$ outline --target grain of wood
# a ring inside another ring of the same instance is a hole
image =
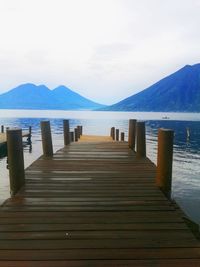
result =
[[[79,142],[72,143],[60,150],[51,158],[41,157],[26,170],[26,183],[16,196],[5,201],[0,210],[0,266],[10,267],[37,266],[75,266],[140,266],[200,266],[200,243],[193,235],[186,225],[181,212],[175,203],[169,202],[155,184],[156,166],[147,158],[138,159],[133,151],[128,148],[127,142],[115,142],[109,137],[81,136]]]

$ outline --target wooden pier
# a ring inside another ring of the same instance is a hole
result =
[[[5,132],[4,133],[4,129],[0,134],[0,157],[3,157],[7,155],[7,136]],[[28,140],[26,141],[30,146],[31,142],[31,127],[29,127],[29,131],[23,131],[22,136],[22,138],[26,138]],[[5,128],[3,127],[2,129],[3,129]]]
[[[6,143],[7,143],[6,133],[0,133],[0,145]],[[22,135],[23,138],[30,138],[30,133],[26,132],[25,131]]]
[[[127,142],[115,141],[110,137],[81,136],[79,142],[71,143],[55,153],[52,157],[41,157],[25,170],[25,184],[16,195],[6,201],[0,208],[0,266],[7,267],[59,267],[63,266],[78,267],[90,267],[97,266],[101,267],[136,266],[177,266],[200,266],[200,243],[194,236],[185,223],[184,216],[176,204],[168,200],[155,184],[156,167],[147,157],[137,157],[136,153],[130,149]]]

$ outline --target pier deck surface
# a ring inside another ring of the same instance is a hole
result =
[[[155,165],[147,158],[138,159],[133,151],[129,149],[127,142],[114,142],[108,137],[96,137],[83,136],[80,142],[73,143],[60,150],[51,158],[41,157],[26,169],[26,184],[15,197],[8,199],[0,208],[0,266],[7,267],[46,267],[77,266],[81,267],[91,266],[107,267],[115,266],[200,266],[200,244],[185,224],[182,213],[176,205],[167,200],[163,194],[155,185]]]
[[[7,141],[6,133],[0,133],[0,145],[8,142]],[[23,132],[22,135],[22,137],[29,137],[30,135],[31,134],[27,132]]]
[[[4,133],[0,133],[0,144],[6,143],[6,134]]]

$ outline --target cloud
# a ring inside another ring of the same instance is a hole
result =
[[[109,44],[104,44],[96,47],[95,52],[94,59],[100,59],[98,60],[106,59],[104,60],[111,59],[123,56],[123,55],[128,53],[129,51],[133,49],[133,45],[130,43],[113,43]]]
[[[0,91],[13,87],[22,82],[44,83],[53,88],[61,83],[71,87],[80,93],[97,101],[108,103],[112,103],[141,90],[186,64],[198,63],[200,56],[199,48],[200,44],[199,26],[200,22],[200,2],[196,0],[170,0],[166,1],[158,0],[72,0],[0,0],[0,30],[1,34],[0,51]]]

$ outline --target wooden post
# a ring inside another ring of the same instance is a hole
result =
[[[29,126],[29,132],[27,140],[28,144],[31,145],[31,140],[32,132],[32,128],[33,127]]]
[[[79,126],[78,124],[76,128],[77,130],[77,139],[79,139],[80,137],[79,130]],[[76,136],[76,133],[75,134]],[[76,139],[76,138],[75,137],[75,139]],[[77,141],[78,141],[79,140],[77,140]]]
[[[113,140],[114,138],[114,127],[111,127],[111,130],[110,135],[112,138]]]
[[[124,141],[125,140],[125,136],[124,132],[121,132],[121,141]]]
[[[29,134],[31,137],[32,133],[32,126],[29,126]]]
[[[139,157],[146,157],[146,141],[145,126],[145,122],[137,122],[136,125],[136,135],[137,139],[136,137],[137,142],[136,151],[136,156]]]
[[[4,133],[4,125],[1,125],[1,133]]]
[[[129,148],[133,149],[134,151],[135,149],[135,139],[136,133],[135,135],[136,129],[136,120],[134,119],[130,119],[129,122],[129,127],[128,140]]]
[[[114,141],[115,139],[115,127],[111,127],[113,128],[112,137]]]
[[[43,148],[43,155],[47,157],[49,157],[53,156],[53,151],[52,138],[51,134],[50,121],[41,121],[40,125],[41,125],[42,144]]]
[[[78,134],[78,138],[80,138],[81,134],[81,126],[79,125],[77,126]]]
[[[172,172],[173,152],[173,145],[174,131],[169,129],[159,129],[158,136],[158,149],[157,164],[157,168],[156,183],[159,188],[170,198],[171,198],[171,194],[172,176]]]
[[[78,140],[78,128],[75,128],[74,130],[75,138],[75,142],[79,141]]]
[[[70,132],[70,141],[73,142],[74,142],[74,132]]]
[[[70,142],[70,133],[69,124],[69,120],[63,120],[63,125],[64,139],[64,144],[65,146],[69,144]]]
[[[10,190],[11,196],[15,195],[24,184],[25,182],[24,161],[23,149],[22,136],[22,130],[20,129],[11,129],[7,130],[7,144],[8,162],[9,170],[10,186]]]
[[[82,137],[83,133],[83,126],[80,126],[80,134]]]
[[[119,141],[119,129],[116,129],[116,141]]]

